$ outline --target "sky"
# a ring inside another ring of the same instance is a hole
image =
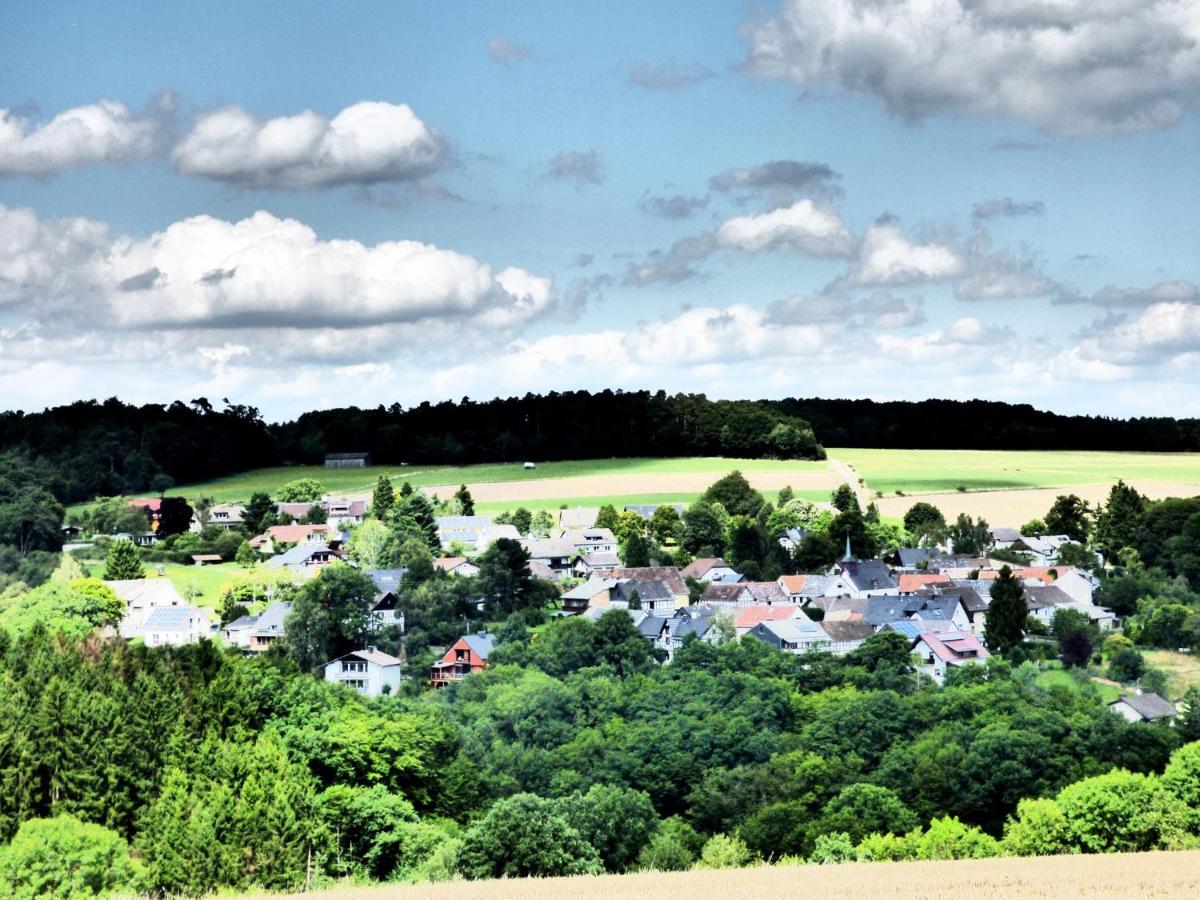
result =
[[[1078,414],[1200,416],[1200,0],[784,0],[780,2],[576,2],[110,3],[13,3],[0,30],[0,407],[30,410],[92,397],[159,403],[203,397],[256,406],[272,421],[313,409],[610,388],[702,392],[712,397],[988,398]]]

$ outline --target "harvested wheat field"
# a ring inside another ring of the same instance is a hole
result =
[[[306,895],[315,898],[349,898],[353,900],[441,900],[450,895],[459,898],[523,898],[551,900],[605,898],[718,898],[722,899],[790,897],[835,898],[888,898],[892,900],[957,897],[986,898],[1141,898],[1194,897],[1200,895],[1200,851],[997,859],[947,862],[857,863],[832,866],[768,866],[730,870],[697,870],[679,873],[640,873],[631,875],[498,881],[368,888],[338,888]]]

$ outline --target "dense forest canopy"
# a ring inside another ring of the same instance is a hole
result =
[[[577,391],[475,402],[470,399],[411,407],[346,408],[309,412],[288,423],[267,424],[254,407],[225,404],[220,409],[205,399],[137,407],[116,400],[80,402],[35,413],[0,413],[0,452],[15,451],[48,467],[47,486],[63,503],[149,490],[158,486],[191,483],[254,468],[287,463],[319,463],[328,452],[370,452],[377,463],[462,463],[645,456],[723,455],[735,457],[823,458],[823,445],[912,448],[1200,451],[1200,420],[1067,416],[999,402],[938,400],[882,403],[866,400],[799,399],[744,401],[709,400],[704,395],[609,391]]]

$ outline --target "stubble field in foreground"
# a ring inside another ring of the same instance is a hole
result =
[[[370,888],[337,888],[306,895],[323,900],[346,897],[352,900],[442,900],[449,896],[463,898],[522,898],[556,900],[567,898],[682,898],[731,900],[737,898],[811,897],[816,898],[887,898],[895,900],[956,897],[987,898],[1150,898],[1200,896],[1200,851],[1026,858],[1007,858],[946,862],[856,863],[832,866],[769,866],[729,870],[697,870],[679,873],[644,873],[610,876],[445,883],[419,886],[390,886]]]

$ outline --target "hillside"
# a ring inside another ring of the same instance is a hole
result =
[[[1200,851],[1018,858],[939,862],[857,863],[829,866],[763,866],[753,868],[528,880],[510,880],[352,889],[341,887],[305,895],[316,900],[386,900],[441,900],[452,893],[472,897],[589,900],[593,898],[723,898],[803,897],[907,900],[969,896],[978,900],[989,898],[1040,898],[1057,895],[1075,898],[1135,898],[1195,897],[1200,890]]]

